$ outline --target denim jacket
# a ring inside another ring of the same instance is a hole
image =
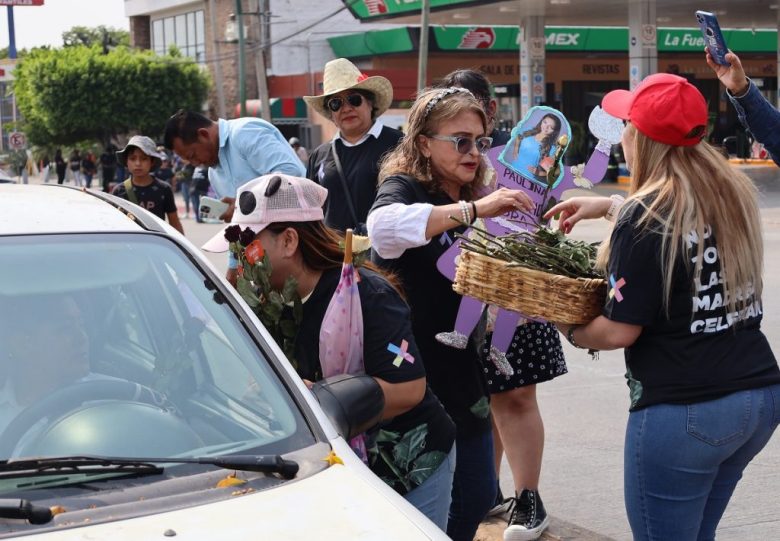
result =
[[[750,131],[758,142],[762,143],[776,164],[780,165],[780,112],[772,106],[770,102],[766,100],[752,81],[750,81],[748,91],[737,98],[727,91],[727,95],[737,111],[740,122]]]

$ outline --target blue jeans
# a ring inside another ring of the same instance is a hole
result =
[[[745,467],[764,447],[780,422],[780,384],[762,388],[737,392],[715,400],[688,405],[654,405],[629,414],[624,453],[624,485],[627,514],[635,541],[695,541],[714,540],[717,526]]]
[[[494,462],[494,449],[492,431],[488,431],[468,438],[456,436],[456,463],[447,533],[454,541],[472,541],[479,525],[495,502],[497,490],[497,480]]]
[[[452,487],[456,461],[456,447],[454,446],[442,464],[437,469],[425,482],[406,494],[404,498],[425,515],[444,532],[447,528],[448,516],[451,500]]]

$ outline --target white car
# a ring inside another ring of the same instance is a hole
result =
[[[308,390],[247,305],[191,243],[145,210],[109,195],[57,185],[0,185],[0,538],[63,540],[109,539],[113,541],[173,538],[184,540],[380,540],[448,539],[444,533],[386,485],[351,452],[345,440],[376,422],[384,405],[380,388],[367,376],[335,378]]]

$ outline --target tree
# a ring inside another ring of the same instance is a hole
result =
[[[130,47],[130,36],[127,30],[113,28],[101,25],[96,27],[75,26],[62,34],[63,44],[65,47],[80,46],[85,46],[90,47],[97,44],[103,46],[105,51],[114,47],[123,46]]]
[[[134,51],[121,46],[105,55],[98,45],[91,47],[72,47],[48,50],[35,49],[19,62],[15,71],[14,90],[18,106],[24,118],[22,127],[31,142],[36,145],[71,145],[90,140],[107,144],[118,134],[137,132],[154,137],[160,135],[169,116],[179,108],[199,110],[206,99],[210,83],[207,74],[190,59],[155,56],[151,51]]]

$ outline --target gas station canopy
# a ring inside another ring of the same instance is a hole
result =
[[[523,17],[544,16],[546,25],[573,26],[626,26],[628,22],[629,3],[640,3],[638,0],[430,0],[431,11],[430,23],[437,25],[504,25],[519,24]],[[709,0],[705,2],[695,2],[675,0],[655,0],[657,25],[669,27],[692,27],[697,25],[694,14],[697,9],[709,10],[718,16],[721,27],[747,29],[778,28],[778,0]],[[421,0],[343,0],[354,16],[363,22],[380,21],[414,25],[420,22]]]

